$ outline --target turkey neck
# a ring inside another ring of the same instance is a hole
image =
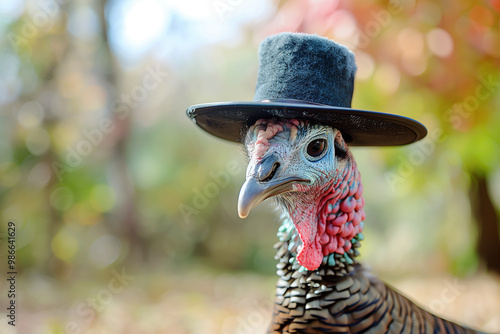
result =
[[[357,262],[356,258],[359,254],[360,241],[364,238],[362,233],[365,214],[363,209],[364,201],[362,194],[363,190],[360,175],[352,156],[342,173],[335,178],[325,180],[321,186],[313,188],[297,188],[300,192],[289,195],[280,203],[284,213],[283,222],[278,232],[279,242],[274,246],[278,251],[276,257],[279,276],[295,272],[304,273],[308,272],[323,276],[342,276],[349,273]],[[314,257],[314,261],[309,260]]]
[[[320,282],[324,280],[331,281],[335,281],[343,276],[348,275],[359,265],[356,258],[359,254],[360,241],[364,238],[360,232],[356,237],[351,239],[351,249],[343,254],[333,253],[324,256],[321,264],[316,270],[308,270],[297,261],[297,254],[298,248],[301,243],[298,233],[290,220],[286,219],[281,226],[278,233],[279,241],[274,246],[277,251],[275,258],[278,262],[276,266],[277,270],[277,275],[282,279],[288,281],[290,277],[297,278],[303,278],[298,281],[303,284],[315,281]]]
[[[284,209],[284,218],[278,232],[279,242],[275,244],[278,278],[273,318],[269,333],[290,333],[293,326],[302,328],[304,333],[317,333],[308,327],[320,320],[330,322],[333,315],[343,312],[348,306],[346,299],[364,287],[368,287],[369,283],[356,259],[359,254],[358,248],[363,237],[362,233],[364,216],[361,180],[355,163],[350,163],[338,178],[324,183],[323,187],[317,191],[306,192],[300,203],[292,203],[291,196],[280,203]],[[312,251],[321,251],[322,259],[316,268],[308,269],[301,264],[300,254],[304,246],[303,239],[306,233],[299,230],[308,224],[315,223],[315,233],[310,240],[316,248]],[[344,323],[344,315],[339,322]]]

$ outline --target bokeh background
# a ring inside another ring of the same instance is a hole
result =
[[[358,66],[353,107],[414,117],[426,125],[430,133],[423,141],[406,147],[353,149],[363,176],[367,216],[361,260],[383,279],[431,311],[489,332],[500,332],[500,111],[500,0],[417,1],[275,0],[74,0],[21,0],[0,2],[0,246],[2,278],[7,271],[7,222],[17,223],[17,327],[6,324],[7,286],[5,279],[0,280],[0,333],[263,333],[270,318],[275,283],[273,249],[279,222],[272,207],[262,203],[244,222],[237,217],[236,203],[246,164],[241,148],[201,132],[185,115],[186,107],[203,102],[253,100],[258,64],[257,51],[260,41],[270,34],[282,31],[317,33],[348,45],[355,53]]]

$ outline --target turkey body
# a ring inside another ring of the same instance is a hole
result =
[[[306,333],[310,334],[321,333],[479,333],[438,317],[422,309],[375,277],[358,263],[349,263],[342,261],[343,257],[337,256],[334,266],[325,259],[320,267],[314,271],[301,270],[301,266],[295,261],[289,261],[295,257],[293,242],[281,241],[274,246],[279,250],[276,257],[279,261],[277,265],[279,277],[272,320],[268,333]],[[353,247],[359,246],[359,242],[353,244]]]

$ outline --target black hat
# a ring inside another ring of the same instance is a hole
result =
[[[260,118],[279,118],[308,120],[312,122],[329,125],[341,131],[347,143],[352,146],[385,146],[409,144],[424,138],[428,130],[420,123],[407,117],[379,112],[352,109],[351,105],[356,67],[354,55],[348,48],[324,37],[300,33],[280,33],[268,37],[262,42],[259,52],[260,63],[254,102],[221,102],[195,105],[188,108],[187,113],[202,129],[218,137],[240,143],[246,134],[246,130]]]

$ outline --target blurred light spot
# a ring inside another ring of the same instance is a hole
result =
[[[49,181],[51,177],[51,171],[49,165],[45,163],[41,162],[39,162],[33,167],[28,176],[27,180],[28,182],[31,186],[32,187],[36,189],[40,189],[46,186]]]
[[[105,212],[111,210],[114,206],[116,202],[116,198],[115,193],[109,186],[100,184],[94,186],[91,191],[90,198],[90,204],[96,211],[101,212]]]
[[[415,76],[420,74],[424,72],[427,66],[426,56],[424,52],[424,48],[425,44],[424,37],[421,33],[416,30],[412,28],[405,28],[398,34],[397,39],[401,51],[402,63],[403,67],[407,73]]]
[[[410,58],[414,58],[421,57],[423,53],[424,49],[424,39],[421,33],[416,30],[412,28],[404,28],[398,35],[397,40],[401,50],[402,54],[406,57]]]
[[[76,204],[71,208],[75,208],[76,218],[76,219],[80,225],[90,226],[99,223],[101,218],[101,215],[96,212],[95,210],[88,201]]]
[[[60,231],[52,240],[51,247],[53,252],[56,257],[62,260],[67,261],[71,261],[75,255],[78,249],[78,243],[76,239],[70,234],[64,231]]]
[[[198,0],[193,0],[175,1],[169,1],[174,8],[174,10],[184,17],[188,17],[197,19],[201,19],[214,14],[212,11],[214,9],[212,3]],[[227,2],[228,4],[241,5],[242,0],[231,0],[231,2]]]
[[[35,127],[40,125],[42,121],[44,116],[44,112],[43,108],[41,104],[35,101],[31,101],[22,105],[18,113],[18,120],[21,126],[28,129]]]
[[[103,109],[106,101],[106,91],[102,86],[95,84],[92,85],[88,85],[84,90],[83,97],[84,97],[82,103],[85,110],[92,111]]]
[[[493,15],[490,10],[482,6],[478,5],[475,5],[469,12],[469,19],[470,19],[477,24],[484,27],[488,28],[492,26],[495,22],[495,19]]]
[[[73,203],[74,197],[72,191],[68,188],[64,187],[60,187],[56,188],[52,193],[50,197],[50,202],[52,206],[58,210],[63,211],[64,211],[70,208]]]
[[[127,2],[128,7],[124,19],[124,34],[129,40],[131,46],[135,45],[138,46],[146,44],[156,37],[162,34],[162,29],[164,26],[166,18],[164,9],[158,1],[154,0],[145,0],[141,1]],[[149,24],[144,24],[146,22]]]
[[[0,164],[0,186],[8,188],[17,185],[21,178],[21,172],[18,166],[10,161]]]
[[[355,55],[356,57],[356,63],[358,67],[358,69],[356,73],[356,79],[363,81],[369,79],[372,75],[374,71],[375,67],[375,64],[373,59],[370,54],[361,51],[357,51]]]
[[[0,17],[3,22],[8,21],[6,22],[11,22],[17,20],[22,14],[24,10],[25,5],[24,1],[0,1]]]
[[[98,238],[91,246],[89,252],[89,258],[92,263],[99,267],[105,267],[111,264],[116,261],[119,257],[121,253],[122,249],[122,244],[119,238],[113,235],[103,235]]]
[[[91,8],[87,7],[79,7],[70,13],[68,23],[68,31],[73,35],[84,40],[89,40],[93,38],[98,32],[99,28],[99,22],[96,14]]]
[[[25,139],[26,146],[30,153],[34,155],[39,156],[46,152],[50,147],[50,137],[48,133],[45,129],[41,128],[37,128],[29,131]]]
[[[14,80],[18,74],[20,67],[20,62],[19,57],[12,53],[8,52],[4,52],[1,57],[0,66],[0,77],[4,80]]]
[[[73,123],[70,121],[72,120],[60,121],[51,131],[54,138],[58,138],[53,143],[53,149],[56,153],[60,154],[64,154],[67,150],[68,146],[76,142],[79,138],[79,130],[76,126],[78,125]]]
[[[398,70],[393,65],[389,64],[383,64],[378,66],[375,72],[374,80],[377,87],[379,89],[385,93],[392,94],[398,89],[400,81],[400,75]]]
[[[6,80],[2,78],[1,80],[0,78],[0,104],[6,104],[17,99],[19,96],[21,92],[22,86],[21,81],[16,78],[17,79]]]
[[[421,20],[431,26],[435,26],[438,25],[441,20],[442,15],[442,11],[441,6],[437,3],[428,1],[426,2],[420,2],[419,4],[419,8]]]
[[[331,22],[333,22],[333,26],[332,26],[334,38],[335,37],[342,40],[352,37],[355,34],[357,26],[356,21],[353,15],[349,11],[343,10],[337,10],[332,14],[331,18]]]
[[[498,31],[494,31],[490,29],[483,34],[482,41],[482,46],[484,51],[494,56],[499,57],[500,57],[500,34]]]
[[[125,53],[140,54],[145,51],[167,31],[167,21],[166,10],[158,0],[145,0],[141,1],[129,0],[114,4],[111,8],[109,20],[114,23],[110,26],[110,35],[113,36],[112,41],[112,45],[121,52]]]
[[[59,91],[62,97],[67,98],[71,98],[80,95],[84,85],[84,79],[82,73],[74,71],[64,72],[58,79],[58,85]]]
[[[43,273],[33,270],[26,270],[25,275],[22,276],[25,281],[23,284],[24,288],[23,289],[25,294],[31,296],[30,299],[39,303],[43,303],[44,300],[50,300],[54,297],[53,294],[54,289],[58,288],[57,280],[55,280],[51,277],[47,276]]]
[[[450,56],[453,50],[453,41],[450,35],[445,30],[438,28],[432,30],[428,33],[426,37],[429,48],[433,53],[440,57],[444,58]]]
[[[5,207],[0,210],[0,216],[3,221],[15,221],[25,217],[26,213],[26,206],[21,204],[19,205],[14,204],[16,203],[12,203]],[[24,239],[24,234],[23,237]]]
[[[489,2],[492,7],[497,11],[500,12],[500,0],[490,0]]]
[[[158,185],[167,174],[168,177],[169,169],[165,170],[165,165],[158,158],[151,154],[142,154],[138,156],[134,165],[134,178],[136,181],[137,186],[143,189],[151,188]]]
[[[404,57],[402,61],[403,68],[404,68],[406,72],[410,74],[410,75],[417,76],[421,74],[426,70],[427,66],[427,61],[426,57],[422,55],[421,57],[416,58],[412,58]]]
[[[155,57],[164,58],[174,62],[185,62],[193,58],[201,47],[211,44],[230,44],[241,43],[245,37],[244,32],[248,24],[254,24],[270,19],[275,12],[277,5],[274,1],[264,0],[245,1],[239,0],[217,0],[213,1],[199,0],[148,0],[144,1],[132,0],[113,0],[108,3],[110,28],[109,33],[112,50],[126,62],[131,63],[138,62],[143,54],[154,48]],[[293,21],[288,14],[285,19],[293,25]],[[220,3],[225,8],[220,10]]]

